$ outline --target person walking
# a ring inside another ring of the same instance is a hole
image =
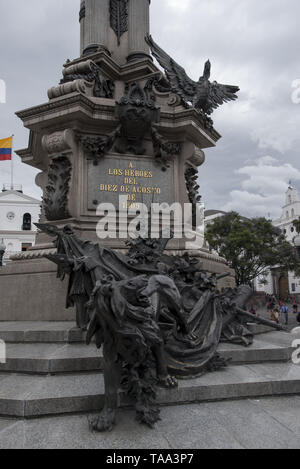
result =
[[[288,325],[288,319],[289,309],[288,305],[283,303],[281,307],[281,314],[284,321],[285,325]]]

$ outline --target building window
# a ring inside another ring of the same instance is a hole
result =
[[[289,218],[289,212],[287,210],[286,214],[286,218]]]
[[[291,214],[292,218],[294,218],[295,214],[295,212],[293,208],[292,211],[292,216]]]
[[[294,231],[294,227],[291,227],[291,231],[293,234]]]
[[[31,246],[32,248],[32,244],[30,243],[22,243],[22,252],[24,252],[28,251]]]
[[[31,231],[31,222],[32,224],[31,214],[27,213],[23,215],[23,224],[22,229],[25,231]]]
[[[296,291],[296,287],[295,283],[293,283],[291,284],[292,290],[292,292],[295,292]]]

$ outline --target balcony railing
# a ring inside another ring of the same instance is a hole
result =
[[[13,186],[10,184],[3,184],[3,188],[2,191],[4,192],[13,190],[14,191],[23,192],[22,187],[22,185],[18,184],[14,184]]]

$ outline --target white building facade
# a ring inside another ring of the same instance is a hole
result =
[[[300,215],[300,202],[299,195],[296,189],[290,184],[287,191],[286,190],[285,204],[282,208],[282,214],[280,218],[273,221],[274,226],[278,227],[282,232],[290,243],[294,245],[294,239],[297,235],[296,229],[293,225],[294,221],[299,219]],[[287,281],[288,279],[288,286],[285,288],[288,288],[290,294],[295,294],[300,295],[300,278],[295,277],[294,273],[290,272],[289,271]]]
[[[4,191],[0,193],[0,242],[2,239],[6,249],[4,256],[3,263],[6,264],[9,260],[10,256],[16,253],[27,250],[35,244],[36,234],[37,229],[34,224],[38,222],[39,220],[41,208],[41,201],[30,197],[17,190]]]

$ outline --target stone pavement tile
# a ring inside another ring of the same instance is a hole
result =
[[[94,434],[98,449],[172,449],[168,442],[168,434],[161,430],[160,424],[157,424],[153,430],[144,425],[139,424],[135,419],[135,412],[122,410],[118,412],[117,425],[112,433],[98,434]],[[165,416],[165,409],[162,409],[162,420]],[[172,408],[175,413],[177,408]]]
[[[88,420],[98,414],[64,416],[27,420],[27,421],[0,419],[0,448],[55,449],[147,449],[183,449],[222,448],[226,449],[249,448],[300,448],[300,431],[299,406],[300,398],[296,397],[288,398],[266,398],[258,400],[229,401],[161,408],[161,420],[153,430],[136,423],[134,411],[122,410],[118,412],[117,425],[111,433],[98,434],[89,431]]]
[[[10,427],[16,424],[17,420],[18,419],[11,419],[1,418],[0,416],[0,433],[6,429],[8,427]]]
[[[171,407],[163,409],[161,414],[162,420],[157,424],[158,428],[164,435],[173,449],[243,449],[243,445],[238,440],[233,433],[229,431],[219,419],[219,415],[214,410],[214,403],[210,404],[202,404],[179,406],[175,408]]]
[[[88,424],[88,418],[84,415],[78,416],[63,416],[52,418],[45,418],[29,420],[25,422],[25,426],[24,449],[95,449],[96,447],[93,434],[89,431]]]
[[[294,337],[292,334],[284,332],[278,332],[274,331],[276,332],[268,332],[270,333],[260,335],[255,338],[258,341],[262,341],[266,342],[270,344],[281,346],[291,347],[291,344],[294,339]]]
[[[271,415],[272,417],[292,431],[294,435],[300,438],[300,396],[293,396],[291,397],[269,398],[265,398],[258,400],[250,401],[252,402],[264,411]]]
[[[24,445],[24,421],[14,419],[10,420],[2,419],[0,417],[0,449],[23,449]]]
[[[296,449],[300,448],[300,434],[295,434],[284,425],[277,421],[272,414],[267,412],[261,407],[248,400],[242,400],[241,401],[221,402],[212,404],[213,411],[218,413],[220,421],[231,435],[233,435],[245,448],[252,449],[277,449],[281,448],[288,449]]]
[[[152,430],[144,426],[139,425],[135,420],[135,412],[125,411],[118,412],[118,424],[112,432],[108,433],[94,433],[89,430],[89,419],[94,417],[98,414],[88,415],[65,416],[25,421],[25,431],[24,444],[27,449],[115,449],[169,449],[170,447],[162,434],[156,429]]]

